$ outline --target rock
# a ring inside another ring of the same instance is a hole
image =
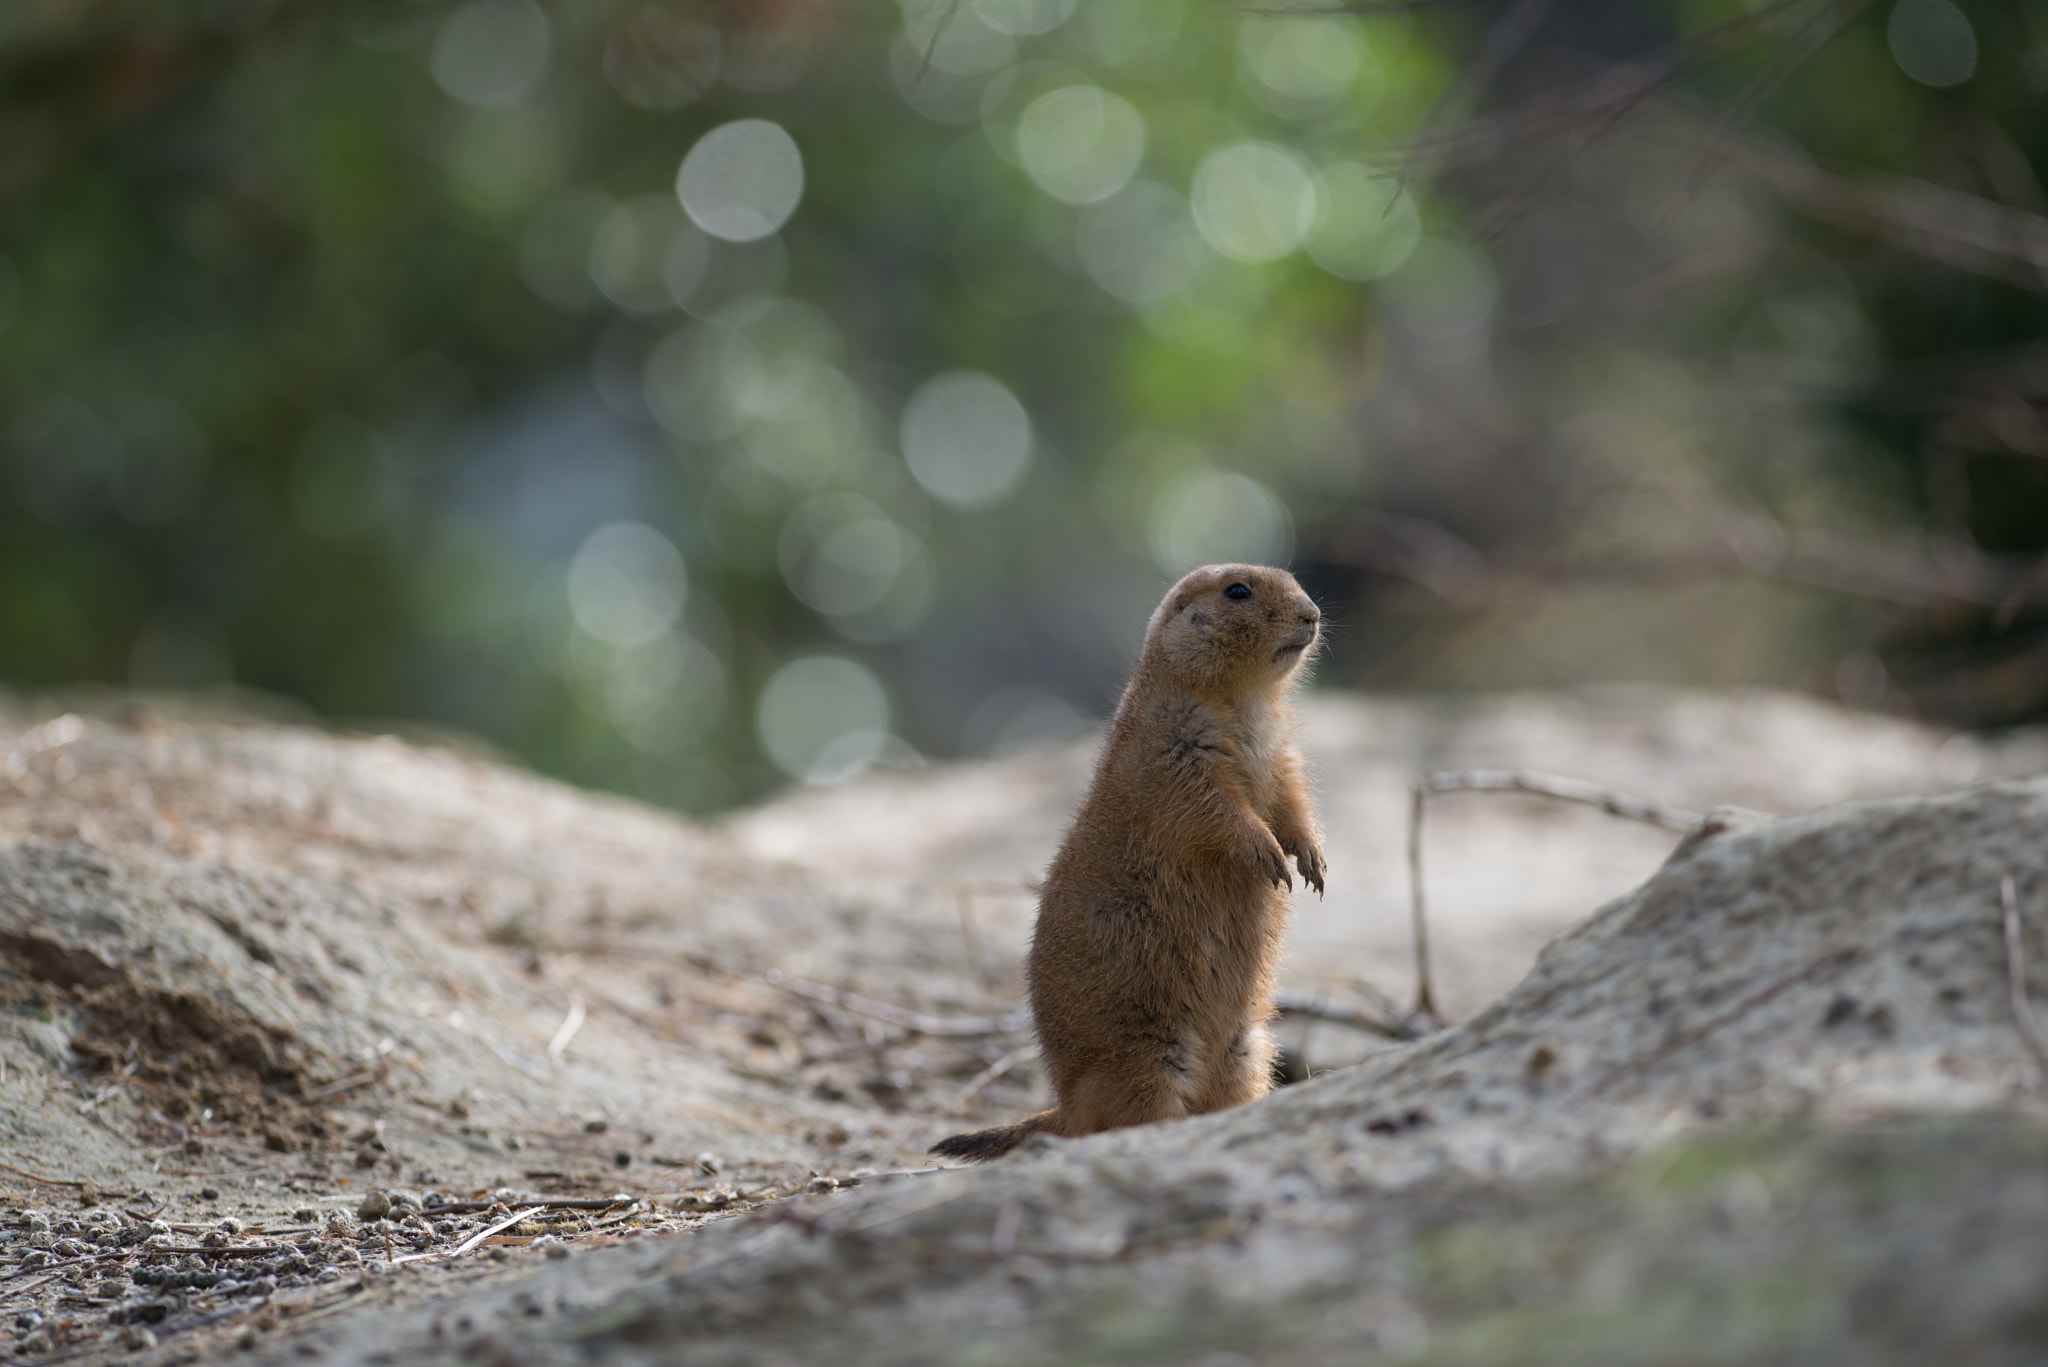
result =
[[[373,1189],[364,1196],[356,1208],[356,1215],[358,1219],[365,1221],[381,1220],[390,1215],[394,1205],[385,1191]]]

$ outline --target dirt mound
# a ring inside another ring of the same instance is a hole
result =
[[[2001,1009],[2000,876],[2038,913],[2042,794],[2029,784],[1720,829],[1669,859],[1676,836],[1515,797],[1448,795],[1430,808],[1427,866],[1446,996],[1464,1025],[1408,1047],[1325,1019],[1290,1018],[1287,1045],[1313,1079],[1239,1113],[1049,1149],[986,1174],[920,1173],[931,1139],[1042,1106],[1015,1011],[1034,879],[1087,772],[1087,747],[883,776],[789,799],[709,829],[446,751],[267,726],[176,725],[130,708],[112,723],[61,715],[0,731],[0,1012],[0,1173],[0,1287],[21,1354],[112,1355],[126,1343],[184,1363],[315,1320],[281,1355],[635,1360],[688,1340],[708,1360],[909,1360],[912,1350],[1001,1361],[1193,1357],[1227,1347],[1268,1359],[1292,1343],[1445,1344],[1524,1274],[1457,1254],[1471,1229],[1570,1254],[1596,1283],[1611,1262],[1665,1267],[1633,1243],[1642,1156],[1689,1133],[1804,1119],[1765,1160],[1715,1159],[1729,1209],[1794,1211],[1802,1164],[1837,1162],[1826,1127],[1982,1109],[2033,1117],[2032,1067]],[[1307,736],[1325,788],[1332,896],[1301,901],[1286,986],[1356,1000],[1407,995],[1407,782],[1424,769],[1551,768],[1702,810],[1726,802],[1781,809],[2039,768],[2039,737],[1980,742],[1793,699],[1635,693],[1455,702],[1317,699]],[[1783,1227],[1788,1248],[1840,1228],[1885,1268],[1889,1196],[1852,1220]],[[1646,1226],[1742,1258],[1755,1244],[1695,1231],[1722,1199],[1686,1196]],[[1961,1137],[2014,1184],[2034,1181],[2020,1145]],[[1654,873],[1644,886],[1535,958],[1542,943]],[[117,1190],[149,1198],[121,1214],[71,1201]],[[1916,1164],[1930,1141],[1908,1138],[1881,1163]],[[1573,1224],[1571,1191],[1610,1223]]]
[[[2038,1279],[2048,1268],[2048,1093],[2010,1006],[2001,881],[2012,879],[2024,921],[2021,953],[2038,964],[2048,942],[2048,778],[1929,798],[1855,804],[1778,822],[1720,814],[1653,879],[1551,947],[1527,981],[1469,1023],[1228,1113],[1071,1141],[1040,1138],[992,1168],[881,1182],[677,1243],[532,1274],[469,1306],[476,1337],[436,1340],[427,1314],[357,1324],[340,1349],[432,1363],[472,1357],[528,1305],[517,1361],[658,1362],[687,1340],[695,1362],[989,1363],[1186,1362],[1224,1349],[1276,1364],[1379,1353],[1438,1362],[1523,1362],[1537,1340],[1569,1361],[1638,1361],[1671,1351],[1690,1361],[2029,1361],[2039,1350]]]

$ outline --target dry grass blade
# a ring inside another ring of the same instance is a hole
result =
[[[2020,920],[2014,879],[2007,875],[2000,882],[2000,898],[2008,976],[2009,997],[2016,1025],[2022,1039],[2044,1073],[2048,1073],[2048,1042],[2032,1010],[2027,988]]]
[[[586,1019],[586,1008],[582,998],[578,996],[573,998],[563,1021],[547,1046],[546,1053],[551,1065],[559,1065],[560,1059]]]

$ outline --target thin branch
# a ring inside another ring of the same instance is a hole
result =
[[[1832,41],[1867,4],[1869,0],[1830,0],[1803,22],[1791,37],[1781,42],[1763,69],[1724,112],[1715,130],[1717,136],[1724,137],[1747,124],[1761,106],[1782,87],[1792,74]]]
[[[1689,833],[1701,820],[1700,814],[1578,779],[1526,770],[1476,770],[1429,773],[1416,780],[1418,799],[1427,793],[1459,791],[1512,791],[1595,807],[1614,816],[1658,826],[1679,833]]]
[[[1397,1041],[1408,1041],[1422,1037],[1427,1032],[1416,1025],[1413,1020],[1404,1020],[1357,1003],[1346,1002],[1316,994],[1281,992],[1273,996],[1273,1006],[1282,1014],[1342,1024]]]
[[[1424,887],[1422,849],[1422,827],[1429,790],[1426,779],[1419,779],[1412,785],[1408,848],[1408,861],[1411,886],[1411,921],[1416,983],[1415,999],[1411,1014],[1438,1028],[1442,1023],[1436,1007],[1432,983]]]
[[[1422,833],[1427,803],[1430,794],[1455,791],[1512,791],[1591,806],[1618,817],[1644,822],[1682,833],[1691,831],[1700,821],[1699,814],[1577,779],[1525,770],[1479,770],[1425,773],[1412,780],[1408,848],[1408,862],[1411,890],[1411,919],[1417,990],[1411,1016],[1439,1027],[1442,1022],[1433,987],[1425,898]]]
[[[1554,4],[1554,0],[1515,0],[1488,28],[1476,53],[1439,96],[1426,116],[1421,134],[1417,137],[1399,171],[1396,183],[1404,189],[1418,170],[1424,147],[1432,143],[1442,125],[1459,111],[1477,103],[1492,86],[1503,68],[1525,48]]]
[[[1812,217],[1950,267],[2037,293],[2048,293],[2048,217],[1924,181],[1892,176],[1854,179],[1824,171],[1800,154],[1751,139],[1724,138],[1718,150],[1732,162],[1752,172],[1781,197]]]
[[[49,1178],[0,1161],[0,1169],[45,1185],[81,1189],[88,1184],[86,1180],[61,1179]]]
[[[928,75],[935,59],[936,51],[946,31],[954,19],[961,0],[947,0],[946,6],[934,25],[932,34],[923,54],[919,72],[920,81]]]
[[[2018,1032],[2041,1070],[2048,1074],[2048,1042],[2031,1008],[2026,981],[2020,919],[2014,879],[2009,875],[2001,878],[2000,893],[2010,1001]]]
[[[957,1092],[948,1105],[946,1114],[956,1113],[991,1083],[1021,1064],[1039,1056],[1042,1047],[1035,1041],[1030,1041],[1009,1051],[989,1065],[968,1082]]]
[[[1437,150],[1439,164],[1469,160],[1511,144],[1546,144],[1576,130],[1596,140],[1652,97],[1742,49],[1768,31],[1771,24],[1785,14],[1831,0],[1777,0],[1754,11],[1599,72],[1583,80],[1566,84],[1486,118],[1470,120],[1450,131],[1419,137],[1411,147]]]

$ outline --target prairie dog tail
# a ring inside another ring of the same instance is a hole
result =
[[[1008,1153],[1030,1135],[1043,1132],[1056,1132],[1056,1107],[1008,1125],[949,1137],[931,1146],[928,1152],[937,1156],[973,1162],[989,1161]]]

